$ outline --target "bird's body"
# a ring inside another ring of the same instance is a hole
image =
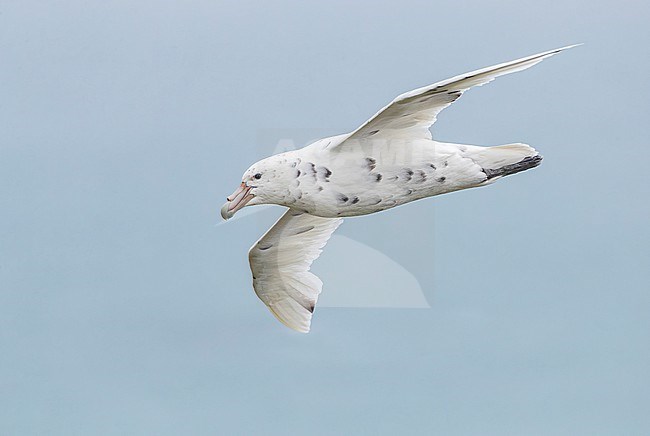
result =
[[[249,254],[255,292],[281,322],[293,329],[303,332],[309,331],[313,311],[322,286],[321,281],[308,270],[344,217],[367,215],[428,197],[459,190],[487,185],[505,176],[536,167],[543,160],[536,150],[525,144],[512,144],[489,147],[445,143],[434,141],[429,130],[439,112],[453,103],[469,88],[487,83],[499,76],[528,68],[569,47],[565,47],[468,73],[402,94],[353,132],[319,140],[301,149],[272,156],[253,164],[244,174],[241,185],[228,199],[221,212],[226,220],[245,205],[276,204],[290,208],[276,224],[250,249]]]
[[[458,190],[481,186],[491,183],[503,175],[495,172],[507,165],[516,164],[530,157],[525,169],[535,166],[541,162],[541,158],[533,148],[523,144],[513,144],[497,147],[483,147],[436,142],[428,139],[416,139],[400,145],[396,143],[369,143],[367,147],[355,147],[344,153],[331,152],[344,138],[338,136],[319,140],[305,148],[276,155],[271,158],[275,173],[271,176],[283,181],[274,203],[307,212],[313,215],[332,218],[365,215],[385,210],[416,200]]]

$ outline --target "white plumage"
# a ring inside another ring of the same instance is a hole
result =
[[[253,276],[253,285],[257,295],[280,321],[289,327],[302,332],[309,331],[312,314],[322,287],[322,281],[309,270],[311,264],[319,255],[330,236],[342,222],[341,218],[330,219],[319,217],[290,208],[249,251],[249,259]]]
[[[323,284],[309,269],[331,235],[341,223],[343,217],[370,214],[423,198],[463,189],[490,184],[502,177],[532,168],[540,164],[542,157],[531,147],[522,143],[490,147],[443,143],[433,140],[429,129],[440,112],[456,100],[469,88],[487,83],[502,75],[524,70],[573,45],[464,74],[400,95],[352,133],[321,139],[302,149],[272,156],[253,164],[244,174],[240,187],[228,199],[221,212],[226,220],[245,205],[276,204],[290,208],[250,250],[249,255],[255,292],[281,322],[293,329],[302,332],[309,331],[313,311]]]

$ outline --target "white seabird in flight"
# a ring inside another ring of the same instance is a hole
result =
[[[435,142],[429,130],[440,111],[449,106],[471,87],[486,84],[499,76],[524,70],[572,46],[568,46],[471,72],[405,93],[396,98],[352,133],[321,139],[301,149],[274,155],[252,165],[243,175],[241,184],[221,210],[222,217],[227,220],[246,205],[275,204],[290,208],[248,252],[255,292],[281,323],[304,334],[309,331],[313,312],[322,287],[320,279],[308,270],[343,218],[374,213],[420,199],[459,190],[488,185],[503,177],[536,167],[542,162],[542,156],[530,146],[519,143],[488,147]]]

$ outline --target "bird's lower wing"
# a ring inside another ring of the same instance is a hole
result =
[[[290,208],[249,251],[249,260],[253,278],[253,286],[257,295],[269,308],[280,322],[297,331],[305,333],[309,331],[314,308],[322,288],[322,281],[309,271],[311,264],[320,254],[331,235],[342,222],[341,218],[325,218],[314,216]]]

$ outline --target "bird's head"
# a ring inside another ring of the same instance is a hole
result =
[[[282,185],[282,177],[286,174],[277,155],[262,160],[254,164],[244,172],[240,186],[231,195],[227,197],[227,202],[221,207],[221,215],[225,221],[230,218],[239,210],[248,205],[253,205],[275,203],[279,200],[278,194],[279,190],[277,187]]]

